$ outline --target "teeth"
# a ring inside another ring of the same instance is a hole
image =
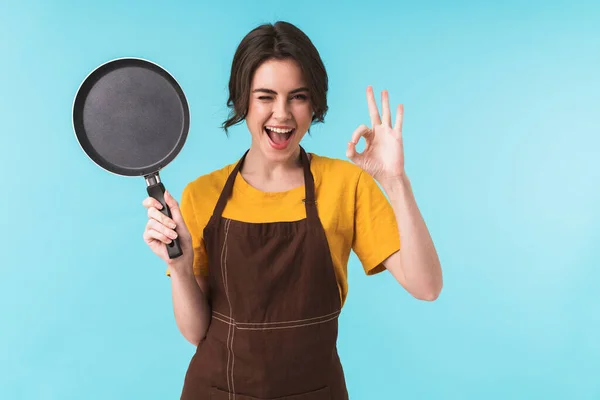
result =
[[[270,127],[265,127],[271,131],[278,133],[283,133],[281,134],[288,133],[289,133],[293,131],[293,129],[282,129]]]

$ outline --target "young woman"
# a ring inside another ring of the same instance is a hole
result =
[[[403,107],[399,105],[393,126],[387,91],[383,91],[381,116],[371,87],[367,88],[367,99],[372,127],[360,126],[352,135],[346,151],[351,162],[308,153],[299,145],[312,123],[323,122],[327,109],[328,76],[316,48],[302,31],[286,22],[256,27],[242,40],[234,56],[229,85],[231,116],[224,124],[225,129],[244,120],[252,137],[251,147],[238,162],[193,180],[183,191],[180,208],[170,193],[165,196],[174,218],[166,218],[159,210],[162,205],[150,197],[143,201],[150,217],[143,237],[152,250],[166,262],[171,279],[175,320],[183,336],[198,348],[187,370],[181,399],[348,399],[345,379],[336,348],[338,317],[347,293],[347,264],[351,249],[356,253],[368,275],[388,269],[399,283],[417,299],[435,300],[443,287],[439,258],[416,204],[404,168],[402,138]],[[169,260],[165,245],[178,236],[184,256]],[[362,136],[366,141],[366,149],[359,154],[355,147]]]

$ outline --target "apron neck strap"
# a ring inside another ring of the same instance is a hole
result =
[[[304,149],[300,145],[300,159],[303,167],[305,186],[305,199],[302,200],[305,204],[307,219],[312,220],[318,219],[315,196],[315,190],[314,179],[310,169],[310,162]],[[235,179],[237,176],[249,151],[248,149],[238,162],[228,178],[218,200],[212,215],[217,218],[221,217],[226,204],[232,193]]]
[[[303,168],[304,173],[305,189],[305,199],[303,200],[305,204],[306,214],[308,221],[311,222],[318,221],[318,216],[316,204],[314,178],[311,172],[310,167],[310,161],[304,149],[300,145],[300,155],[301,161]]]

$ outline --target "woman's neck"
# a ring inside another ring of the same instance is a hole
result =
[[[251,146],[245,159],[241,172],[243,178],[252,186],[259,190],[267,192],[274,192],[290,190],[304,184],[303,170],[300,158],[300,147],[295,151],[292,156],[285,160],[277,161],[266,159],[260,150]]]

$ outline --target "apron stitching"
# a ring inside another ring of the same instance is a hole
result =
[[[336,319],[339,315],[335,315],[324,320],[308,323],[293,325],[282,326],[264,327],[240,327],[236,322],[230,322],[213,316],[213,318],[225,323],[229,325],[230,328],[235,327],[240,330],[263,330],[284,329],[295,328],[325,323]]]
[[[229,321],[227,321],[223,319],[217,317],[213,315],[212,317],[217,320],[218,320],[227,324],[233,325],[233,323]]]
[[[334,320],[338,318],[338,317],[339,316],[335,315],[325,320],[308,323],[293,325],[286,326],[270,327],[259,327],[253,328],[247,327],[241,328],[243,327],[238,327],[238,329],[243,330],[261,330],[280,329],[284,329],[295,328],[313,325],[325,323]]]
[[[216,314],[222,317],[234,322],[234,325],[239,327],[243,326],[252,325],[265,325],[284,324],[313,321],[328,317],[341,312],[341,310],[337,310],[331,313],[323,315],[317,317],[313,317],[305,319],[284,321],[268,322],[243,322],[235,321],[230,317],[224,314],[217,312],[213,310],[213,314]]]
[[[231,365],[231,373],[230,371],[231,378],[231,383],[233,400],[235,400],[236,395],[235,392],[235,385],[233,373],[234,373],[235,356],[233,350],[233,345],[235,332],[235,328],[232,324],[231,329],[231,341],[229,345],[230,346],[231,360],[232,360]],[[227,284],[227,288],[226,290],[228,301],[230,308],[230,315],[232,315],[232,307],[229,298],[228,281],[227,266],[228,244],[225,249],[225,257],[224,262],[225,272],[225,276]],[[225,241],[227,241],[231,220],[228,220],[226,231]]]
[[[295,320],[275,322],[254,323],[250,322],[244,323],[236,322],[236,326],[261,325],[259,326],[266,325],[289,324],[293,323],[306,322],[310,322],[318,320],[332,316],[341,312],[338,310],[328,314],[317,317],[307,318],[308,319]]]
[[[213,314],[215,314],[227,319],[231,320],[232,318],[224,314],[217,312],[213,310],[213,312],[212,310]]]
[[[235,333],[235,320],[234,323],[231,327],[232,331],[231,346],[232,359],[231,374],[231,378],[233,395],[233,399],[235,400],[236,395],[235,391],[234,370],[235,361],[235,357],[233,349],[233,345]]]
[[[226,260],[227,240],[230,220],[226,220],[225,235],[222,248],[221,255],[221,269],[224,289],[229,305],[231,314],[231,304],[229,298],[226,269]],[[229,346],[229,341],[231,333],[232,327],[231,324],[228,328],[227,345],[228,349],[228,353],[226,371],[227,382],[229,394],[228,395],[228,399],[232,398],[231,397],[231,386],[232,382],[230,380],[229,369],[231,354],[231,349]]]

